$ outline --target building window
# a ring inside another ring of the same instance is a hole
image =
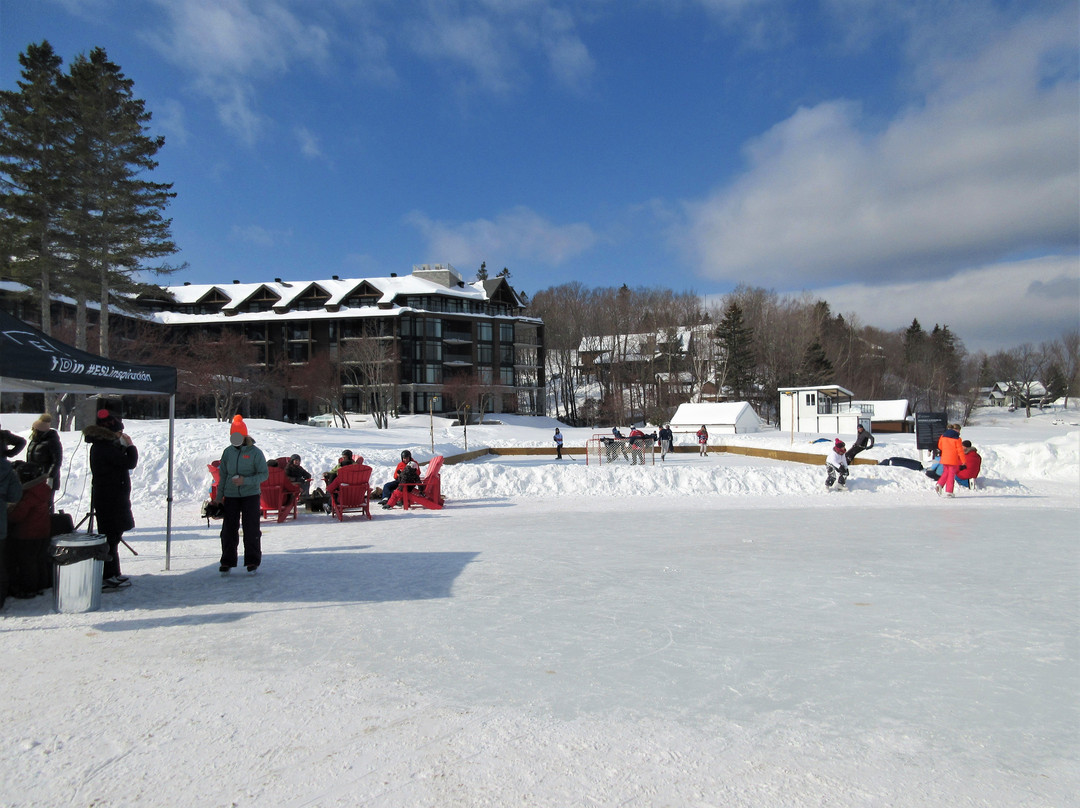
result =
[[[514,386],[514,369],[511,367],[500,368],[500,381],[501,385]]]
[[[514,365],[514,345],[502,344],[499,351],[500,357],[500,364],[505,365]]]
[[[491,365],[493,362],[493,345],[480,343],[476,345],[477,358],[477,362],[482,365]]]
[[[484,342],[491,342],[493,338],[493,333],[492,324],[488,322],[482,322],[477,324],[477,340]]]
[[[514,328],[512,323],[501,323],[499,327],[500,333],[500,342],[505,343],[512,343],[514,340]]]

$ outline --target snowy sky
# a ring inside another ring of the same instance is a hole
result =
[[[788,292],[815,291],[840,311],[882,328],[945,322],[974,350],[1052,339],[1077,326],[1080,309],[1077,0],[552,0],[354,0],[0,0],[0,87],[15,87],[21,50],[46,37],[66,60],[99,45],[123,68],[154,115],[152,129],[167,137],[156,179],[175,183],[173,231],[188,267],[173,283],[385,275],[425,262],[450,262],[469,277],[480,263],[512,269],[512,283],[527,293],[575,279],[589,286],[654,285],[719,295],[742,283]]]

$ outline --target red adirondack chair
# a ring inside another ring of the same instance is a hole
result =
[[[373,467],[363,464],[353,464],[341,468],[335,478],[327,487],[327,493],[330,497],[332,513],[335,518],[342,522],[345,513],[359,511],[371,520],[370,501],[371,495],[370,478]]]
[[[298,515],[298,501],[299,487],[290,481],[285,474],[284,468],[280,466],[268,466],[269,478],[260,485],[260,505],[263,519],[270,513],[274,513],[278,522],[284,522],[290,514],[296,519]]]
[[[220,483],[220,460],[216,460],[207,466],[212,478],[212,482],[209,499],[212,501],[216,499],[218,487]]]
[[[427,509],[442,509],[443,505],[441,494],[441,467],[443,463],[443,456],[435,456],[429,462],[420,483],[416,484],[401,484],[394,491],[387,503],[387,507],[391,508],[400,503],[406,511],[412,506],[421,507]]]

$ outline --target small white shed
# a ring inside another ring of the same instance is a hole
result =
[[[745,402],[699,402],[681,404],[670,421],[672,431],[677,433],[686,431],[695,432],[704,424],[711,436],[718,434],[738,434],[760,431],[760,419],[749,404]]]
[[[864,408],[853,401],[853,392],[835,384],[804,387],[778,388],[781,432],[823,433],[841,435],[854,434],[860,422],[870,429],[871,418]]]

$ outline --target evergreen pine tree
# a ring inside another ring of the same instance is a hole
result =
[[[23,69],[18,91],[0,91],[0,259],[9,275],[38,292],[42,330],[49,335],[52,330],[50,302],[52,295],[73,292],[62,283],[68,261],[61,247],[63,209],[67,199],[66,181],[70,170],[71,125],[67,99],[62,90],[61,60],[47,40],[37,45],[32,44],[18,57]]]
[[[903,341],[904,351],[904,360],[906,364],[920,364],[923,360],[927,340],[927,336],[916,317],[904,333]]]
[[[144,177],[159,165],[154,158],[165,142],[163,137],[150,137],[146,130],[151,117],[142,100],[133,97],[133,81],[127,78],[102,48],[94,48],[88,56],[78,56],[71,65],[66,83],[72,106],[74,170],[69,181],[70,200],[65,230],[71,234],[70,250],[75,259],[75,274],[81,289],[93,290],[101,305],[99,353],[108,356],[109,306],[124,306],[124,294],[145,288],[134,276],[141,271],[167,273],[176,269],[163,264],[148,267],[143,263],[168,256],[177,250],[170,233],[171,221],[162,214],[174,195],[171,184],[151,182]]]
[[[832,364],[826,355],[823,347],[817,340],[807,346],[798,374],[801,385],[819,385],[831,380],[834,370]]]
[[[722,375],[725,384],[738,400],[744,400],[751,392],[755,362],[753,343],[753,332],[745,323],[742,310],[736,300],[729,303],[716,330],[716,339],[719,352],[719,361],[723,367]]]

